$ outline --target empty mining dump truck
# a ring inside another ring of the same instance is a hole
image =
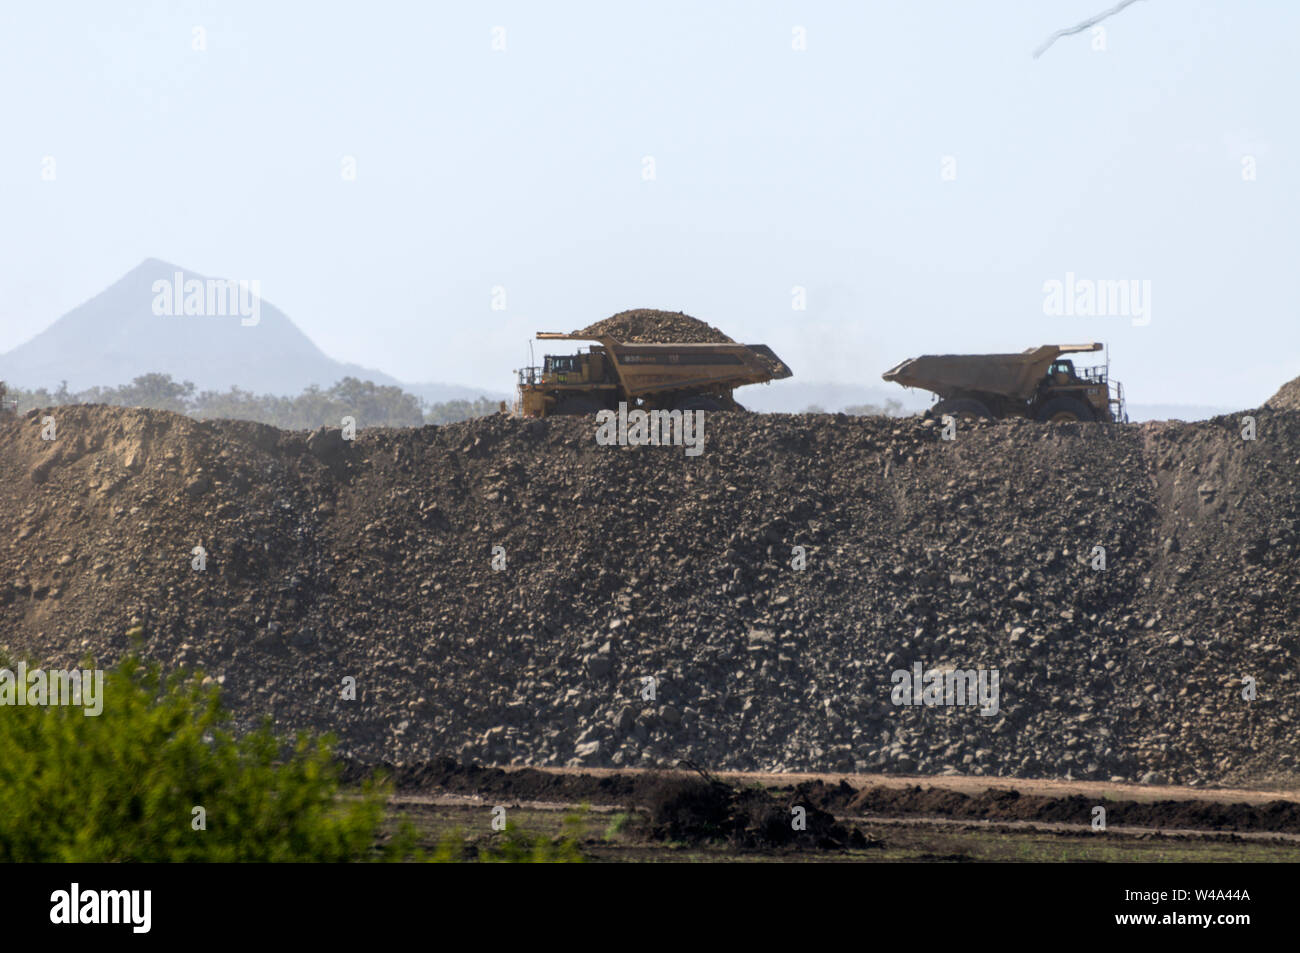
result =
[[[730,410],[739,409],[731,394],[736,387],[791,377],[793,372],[765,345],[641,343],[624,343],[610,337],[587,337],[583,335],[539,332],[538,340],[588,340],[597,342],[578,354],[545,356],[543,366],[523,368],[518,373],[519,413],[527,417],[586,414],[616,408],[620,402],[646,409],[672,409]]]
[[[942,398],[931,408],[933,413],[965,417],[1003,418],[1016,415],[1042,421],[1090,421],[1127,422],[1122,385],[1109,379],[1109,365],[1079,369],[1062,354],[1101,351],[1104,345],[1095,342],[1090,344],[1038,346],[1017,354],[957,355],[927,355],[905,361],[882,374],[884,380],[932,391]]]

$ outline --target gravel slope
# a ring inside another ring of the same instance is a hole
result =
[[[438,428],[362,431],[351,445],[332,430],[303,435],[241,422],[203,423],[163,412],[82,406],[57,409],[58,439],[41,441],[39,413],[0,423],[0,640],[10,653],[55,663],[119,657],[137,625],[146,654],[211,672],[243,722],[269,712],[281,727],[333,730],[344,754],[366,761],[424,761],[439,756],[534,764],[647,765],[689,758],[714,769],[867,771],[1231,783],[1295,777],[1298,747],[1297,522],[1300,518],[1300,414],[1258,410],[1259,440],[1242,442],[1235,418],[1130,426],[979,423],[945,443],[931,420],[710,413],[704,455],[688,459],[679,447],[596,447],[590,419],[526,421],[499,416]],[[1000,714],[985,718],[972,708],[894,707],[890,673],[917,663],[1000,670]],[[1106,572],[1088,564],[1093,545],[1107,548]],[[1242,676],[1258,680],[1255,701],[1242,700]],[[340,698],[345,676],[357,679],[358,700]],[[806,547],[806,569],[791,569],[793,546]],[[195,545],[206,547],[206,570],[191,569]],[[492,571],[493,546],[505,547],[506,569]],[[655,700],[642,700],[643,677],[657,679]]]

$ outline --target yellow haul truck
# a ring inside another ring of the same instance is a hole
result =
[[[902,362],[881,375],[884,380],[932,391],[941,398],[931,409],[933,413],[965,417],[1000,418],[1018,416],[1044,421],[1092,421],[1127,422],[1122,385],[1109,379],[1109,365],[1076,369],[1072,360],[1061,358],[1062,354],[1097,352],[1104,346],[1095,342],[1087,344],[1038,346],[1020,353],[976,355],[927,355]]]
[[[731,394],[736,387],[791,377],[793,372],[765,345],[715,344],[625,343],[608,336],[588,337],[578,334],[538,332],[538,340],[573,340],[598,342],[574,355],[546,355],[541,366],[518,370],[519,414],[528,417],[587,414],[617,407],[620,402],[644,409],[673,409],[730,410],[739,409]]]

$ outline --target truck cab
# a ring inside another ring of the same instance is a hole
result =
[[[1056,360],[1048,369],[1047,376],[1049,383],[1060,386],[1078,381],[1073,362],[1069,360]]]
[[[542,368],[541,382],[548,384],[572,384],[597,383],[605,381],[605,357],[593,348],[590,352],[567,355],[545,355]]]
[[[1121,385],[1108,381],[1108,367],[1104,365],[1077,370],[1072,360],[1058,358],[1050,364],[1040,387],[1039,394],[1031,407],[1030,414],[1040,420],[1066,420],[1089,419],[1108,421],[1126,420]],[[1078,412],[1071,412],[1064,400],[1078,401],[1092,414],[1091,419]],[[1049,403],[1055,409],[1048,413]]]
[[[518,411],[525,416],[547,416],[557,413],[589,413],[606,407],[618,387],[610,372],[603,346],[593,345],[586,351],[575,354],[545,355],[541,366],[522,368],[518,373],[519,395]]]

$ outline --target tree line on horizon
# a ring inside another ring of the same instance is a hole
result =
[[[354,416],[359,426],[402,427],[449,424],[498,412],[500,403],[484,396],[472,401],[462,399],[431,403],[398,388],[346,377],[325,390],[313,384],[295,397],[256,393],[233,386],[227,391],[198,390],[191,381],[177,382],[169,374],[151,373],[136,377],[131,383],[113,387],[94,387],[73,393],[64,380],[56,390],[8,388],[7,398],[15,401],[19,415],[31,409],[81,404],[96,404],[172,411],[199,419],[236,419],[268,424],[284,430],[308,430],[323,426],[338,426],[343,416]]]
[[[249,420],[287,430],[310,430],[322,426],[338,426],[343,416],[353,416],[360,426],[411,427],[448,424],[497,413],[500,403],[485,396],[432,403],[397,388],[347,376],[326,390],[312,385],[296,396],[258,394],[233,386],[227,391],[198,390],[190,381],[176,382],[169,374],[151,373],[136,377],[131,383],[113,387],[93,387],[73,393],[64,380],[56,390],[9,388],[6,397],[21,415],[31,409],[81,404],[99,404],[171,411],[204,420],[221,419]],[[842,412],[851,416],[871,415],[897,417],[909,415],[900,401],[890,398],[883,405],[869,404],[846,406]],[[801,413],[828,413],[822,406],[813,403]]]
[[[900,400],[888,397],[883,404],[858,404],[845,406],[841,412],[849,416],[879,416],[896,417],[911,416]],[[819,404],[810,404],[800,413],[811,414],[824,414],[829,412]]]

